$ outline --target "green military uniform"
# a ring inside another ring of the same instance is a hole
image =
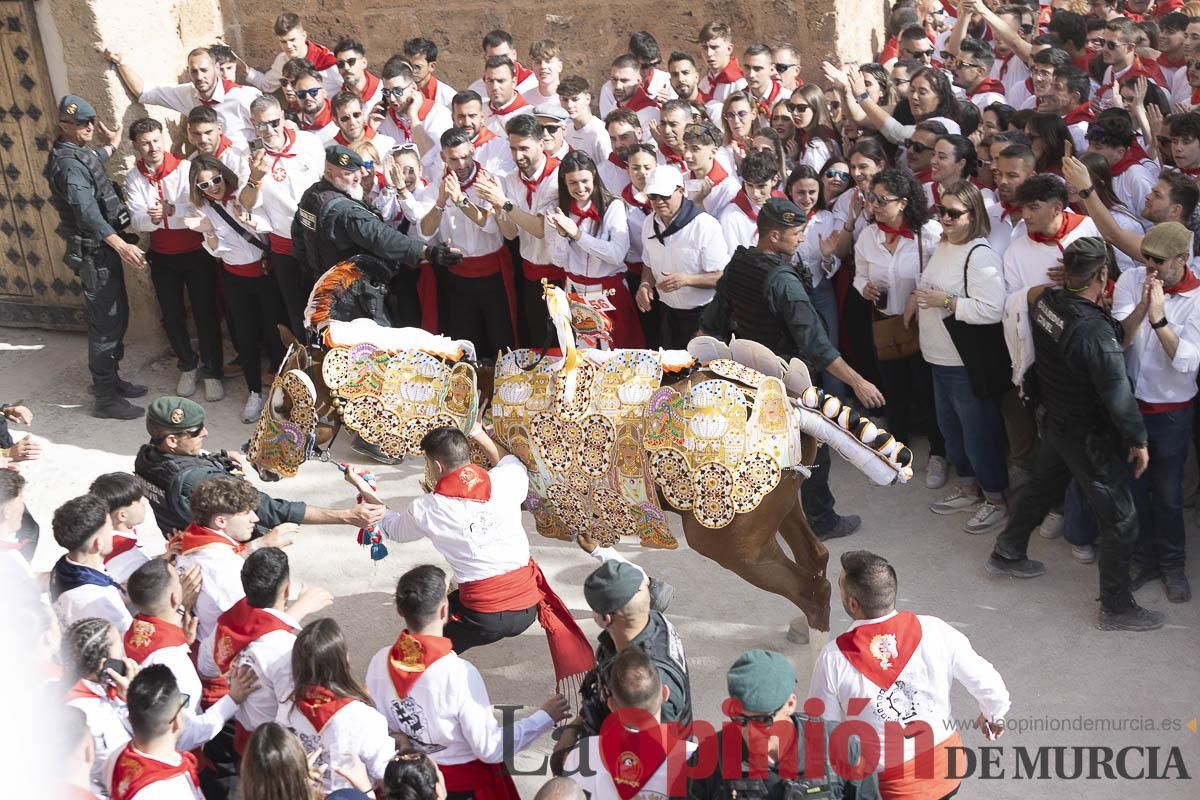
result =
[[[190,496],[195,487],[208,478],[217,475],[243,476],[238,467],[224,451],[197,455],[174,454],[160,451],[155,440],[140,447],[135,460],[135,473],[146,483],[147,495],[163,535],[183,530],[191,520]],[[204,409],[198,404],[185,398],[166,396],[153,401],[147,412],[147,423],[177,433],[196,431],[204,426]],[[302,523],[307,509],[305,502],[276,499],[259,491],[256,534],[261,534],[285,522]]]

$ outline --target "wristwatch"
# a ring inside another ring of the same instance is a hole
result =
[[[501,209],[506,213],[511,212],[515,207],[514,203],[510,200],[507,200],[502,204]]]
[[[461,200],[456,203],[460,208],[465,209],[472,205],[471,201],[468,197],[464,196]]]
[[[861,103],[870,98],[869,92],[865,91],[855,96],[855,100],[859,103]]]
[[[1160,329],[1168,325],[1168,320],[1165,316],[1157,322],[1151,321],[1150,325],[1152,329]]]
[[[1085,199],[1091,195],[1095,190],[1094,186],[1090,186],[1086,188],[1079,191],[1078,194],[1080,198]]]
[[[258,189],[261,185],[261,181],[253,179],[247,179],[247,187],[254,189]]]
[[[942,307],[947,310],[951,309],[950,308],[952,298],[948,295],[946,295],[943,301]]]

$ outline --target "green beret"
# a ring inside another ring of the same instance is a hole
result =
[[[353,171],[361,169],[364,164],[362,157],[352,149],[338,144],[334,144],[326,148],[326,162],[347,171]]]
[[[152,426],[168,429],[173,432],[179,432],[196,428],[204,424],[205,414],[203,407],[190,399],[174,396],[164,396],[156,399],[149,405],[146,416],[148,429]]]
[[[752,714],[764,714],[776,712],[784,705],[795,690],[797,679],[794,668],[786,657],[775,651],[757,649],[744,652],[732,666],[727,675],[727,690],[731,698],[739,701],[745,712]]]
[[[591,573],[585,581],[584,588],[585,599],[594,612],[601,615],[613,613],[628,604],[640,589],[645,579],[643,572],[629,562],[612,560],[606,562]]]
[[[97,114],[95,108],[81,97],[68,94],[61,99],[58,105],[59,118],[76,123],[85,123],[96,118]]]
[[[807,220],[807,215],[797,206],[786,198],[772,197],[762,206],[760,213],[766,219],[776,226],[790,228],[803,226]]]

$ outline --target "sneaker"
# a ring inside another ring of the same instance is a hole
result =
[[[242,419],[243,423],[250,424],[256,422],[263,409],[264,402],[261,393],[257,392],[250,392],[242,412]]]
[[[1096,560],[1096,550],[1094,545],[1071,545],[1071,551],[1072,557],[1078,562],[1082,564],[1093,564]]]
[[[176,395],[183,397],[190,397],[195,393],[197,386],[197,369],[192,369],[180,373],[176,388]]]
[[[205,400],[208,402],[217,402],[223,400],[225,395],[222,380],[214,378],[206,378],[204,381],[204,388]]]
[[[368,457],[381,464],[388,465],[397,465],[402,463],[403,459],[389,456],[384,453],[379,446],[369,443],[360,436],[356,435],[352,443],[352,450]]]
[[[848,515],[844,516],[839,516],[834,524],[823,531],[815,531],[817,538],[821,541],[826,541],[851,535],[861,527],[861,517],[857,515]]]
[[[1135,605],[1130,609],[1120,612],[1114,612],[1101,608],[1096,628],[1103,631],[1125,631],[1140,632],[1154,630],[1160,628],[1164,625],[1166,617],[1162,612],[1155,611]]]
[[[1135,591],[1141,588],[1151,581],[1162,577],[1162,573],[1157,566],[1146,566],[1135,563],[1131,568],[1130,577],[1130,590]]]
[[[1038,529],[1039,534],[1042,538],[1049,539],[1055,539],[1062,535],[1064,524],[1064,517],[1061,512],[1051,511],[1046,515]]]
[[[1182,569],[1173,569],[1164,572],[1163,578],[1167,599],[1173,603],[1182,603],[1190,601],[1191,597],[1190,585]]]
[[[938,456],[930,456],[927,463],[926,470],[926,486],[930,489],[940,489],[946,485],[948,477],[948,465],[945,458]]]
[[[143,416],[146,411],[141,407],[133,404],[123,397],[113,396],[96,400],[94,407],[92,417],[104,419],[129,420],[137,419]]]
[[[649,577],[649,590],[651,606],[651,610],[657,611],[661,613],[666,611],[673,597],[674,589],[673,585],[669,583],[653,577]]]
[[[986,571],[993,576],[1020,578],[1024,579],[1037,577],[1045,574],[1045,568],[1042,562],[1031,560],[1027,558],[1017,559],[1007,559],[993,553],[985,564]]]
[[[934,514],[947,515],[970,510],[982,504],[984,500],[983,496],[977,486],[964,486],[959,484],[954,493],[931,505],[930,509]]]
[[[968,534],[979,535],[990,533],[1002,528],[1008,520],[1007,505],[995,505],[989,501],[985,501],[965,524],[962,529]]]

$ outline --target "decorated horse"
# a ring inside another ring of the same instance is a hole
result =
[[[551,285],[544,292],[558,344],[557,350],[518,349],[499,354],[492,368],[478,363],[472,345],[416,329],[383,328],[371,319],[337,320],[342,291],[364,277],[354,260],[334,266],[316,285],[306,315],[312,341],[306,345],[292,341],[247,449],[250,459],[266,479],[293,476],[305,461],[325,451],[342,425],[394,458],[418,454],[424,433],[444,425],[469,431],[485,409],[496,439],[529,468],[531,490],[526,503],[542,536],[570,541],[584,536],[604,546],[631,536],[648,548],[677,548],[666,511],[679,513],[688,546],[759,588],[788,598],[805,616],[792,624],[792,637],[804,642],[808,629],[829,630],[828,552],[814,534],[802,510],[799,491],[820,441],[829,444],[880,486],[910,479],[912,452],[869,419],[812,385],[807,368],[795,358],[787,365],[759,344],[735,339],[730,345],[704,336],[693,340],[686,351],[582,349],[575,338],[603,346],[606,332],[602,314]],[[776,539],[777,531],[792,553],[790,558]]]

